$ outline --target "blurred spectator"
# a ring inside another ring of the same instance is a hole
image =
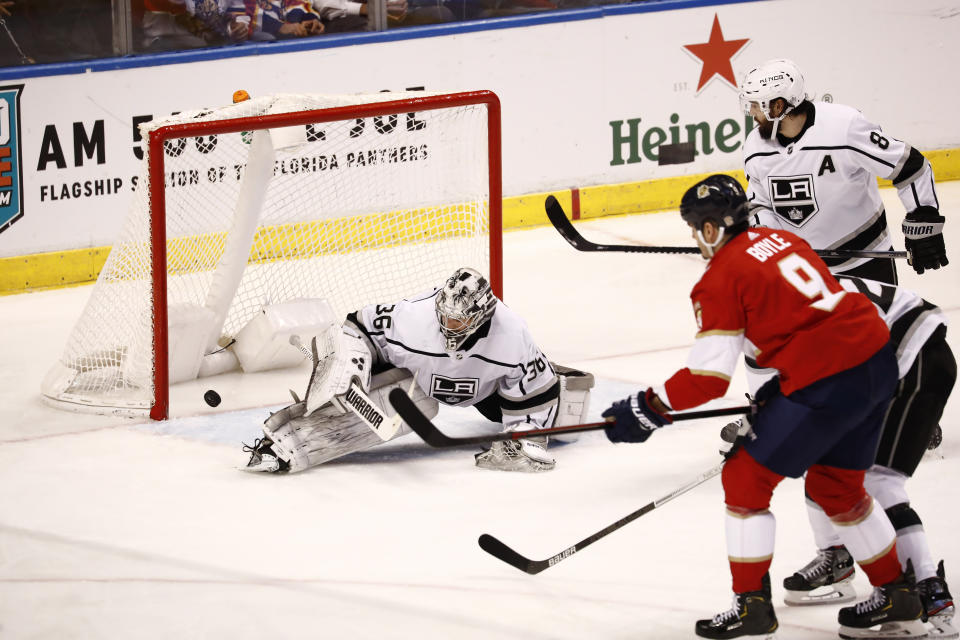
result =
[[[412,26],[452,22],[458,19],[445,0],[387,0],[388,20],[388,26]],[[390,9],[393,3],[393,10]],[[402,11],[397,10],[402,7]]]
[[[222,45],[244,41],[250,37],[249,19],[242,0],[143,0],[144,13],[141,22],[143,44],[142,51],[162,51],[195,48],[213,45]]]
[[[443,0],[443,5],[457,21],[464,21],[509,16],[558,9],[558,4],[551,0]],[[436,4],[436,0],[412,0],[416,2],[422,2],[430,4]],[[589,3],[595,0],[571,0],[575,2]]]
[[[0,30],[0,65],[7,66],[23,64],[28,61],[40,63],[60,62],[113,56],[111,0],[3,0],[0,4],[0,18],[4,18]]]
[[[12,31],[4,18],[12,16],[11,12],[15,4],[13,0],[5,0],[0,3],[0,27],[2,27],[3,33],[0,37],[0,58],[0,66],[11,66],[17,64],[33,64],[35,60],[24,53]],[[9,41],[9,46],[5,46],[8,39]]]
[[[309,1],[305,0],[243,0],[246,15],[250,20],[250,33],[263,34],[262,39],[296,38],[322,34],[325,30],[320,14],[314,11]]]

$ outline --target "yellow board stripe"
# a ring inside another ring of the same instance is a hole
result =
[[[97,247],[0,258],[0,295],[38,289],[57,288],[89,283],[97,278],[111,247]],[[677,208],[680,197],[686,189],[709,174],[700,173],[689,175],[618,184],[584,187],[580,189],[581,219],[672,210]],[[543,205],[545,196],[553,194],[568,213],[572,213],[572,198],[569,189],[503,198],[503,229],[507,230],[549,224]],[[938,182],[960,179],[960,148],[923,152],[931,164]],[[429,235],[436,238],[437,229],[429,226],[433,221],[421,220],[412,212],[405,220],[406,228],[394,227],[385,246],[423,239]],[[183,269],[193,269],[184,256],[191,255],[192,243],[210,241],[222,243],[222,238],[203,238],[198,237],[169,242],[169,262]],[[291,228],[278,234],[277,238],[255,247],[254,251],[263,251],[259,259],[270,260],[284,255],[283,237],[295,236],[300,230]],[[358,237],[383,221],[375,216],[349,236]],[[743,170],[729,173],[745,185]],[[321,253],[328,243],[319,242],[313,248]],[[890,187],[890,181],[879,180],[880,187]],[[304,247],[295,243],[294,247]]]
[[[250,249],[249,263],[264,263],[290,259],[300,259],[396,246],[418,242],[431,241],[464,236],[472,215],[455,207],[453,218],[443,207],[412,209],[345,218],[278,225],[259,229]],[[177,274],[213,270],[222,253],[226,239],[226,232],[214,233],[168,240],[168,273]],[[206,260],[198,262],[196,256],[203,256]],[[486,233],[486,228],[475,231]]]

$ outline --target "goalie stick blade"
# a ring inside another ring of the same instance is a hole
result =
[[[521,555],[506,545],[496,538],[488,534],[482,534],[478,540],[478,544],[484,551],[502,561],[530,575],[536,575],[542,571],[550,565],[548,561],[533,561]]]

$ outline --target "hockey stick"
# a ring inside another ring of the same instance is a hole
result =
[[[485,444],[497,441],[512,441],[532,437],[599,430],[609,426],[609,421],[565,426],[462,437],[453,437],[445,435],[425,416],[405,392],[400,388],[390,391],[389,401],[405,423],[429,445],[437,448],[468,445]],[[751,406],[742,406],[721,409],[669,414],[674,421],[743,414],[751,412]]]
[[[600,539],[703,483],[722,472],[724,461],[701,473],[693,479],[662,497],[651,502],[630,514],[558,553],[544,560],[532,560],[520,554],[493,536],[484,533],[479,537],[478,544],[483,550],[504,562],[531,575],[535,575],[555,565]]]
[[[395,436],[401,425],[401,417],[397,414],[389,418],[363,391],[360,385],[352,380],[345,393],[336,399],[339,404],[348,408],[369,428],[383,441],[389,441]],[[298,348],[312,363],[317,360],[315,338],[312,344],[312,350],[305,347],[298,335],[291,335],[289,339],[290,344]]]
[[[546,198],[545,205],[547,215],[552,224],[566,241],[579,251],[593,251],[643,253],[700,254],[700,249],[695,247],[679,247],[600,244],[589,241],[582,236],[567,217],[562,207],[554,196],[550,195]],[[909,251],[869,251],[833,249],[815,251],[820,257],[835,258],[887,258],[891,259],[902,258],[909,258]]]

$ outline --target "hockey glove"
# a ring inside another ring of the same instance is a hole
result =
[[[644,442],[649,438],[653,431],[673,422],[670,416],[659,412],[650,405],[654,394],[651,388],[645,391],[616,402],[602,413],[603,418],[613,418],[613,422],[605,428],[605,432],[610,442]]]
[[[925,269],[937,269],[948,264],[942,231],[945,219],[936,208],[928,206],[922,206],[906,214],[902,227],[905,239],[905,246],[911,255],[908,261],[919,275],[923,273]]]
[[[758,407],[762,406],[775,396],[781,393],[779,376],[775,375],[764,383],[757,391],[751,401],[752,407]]]

